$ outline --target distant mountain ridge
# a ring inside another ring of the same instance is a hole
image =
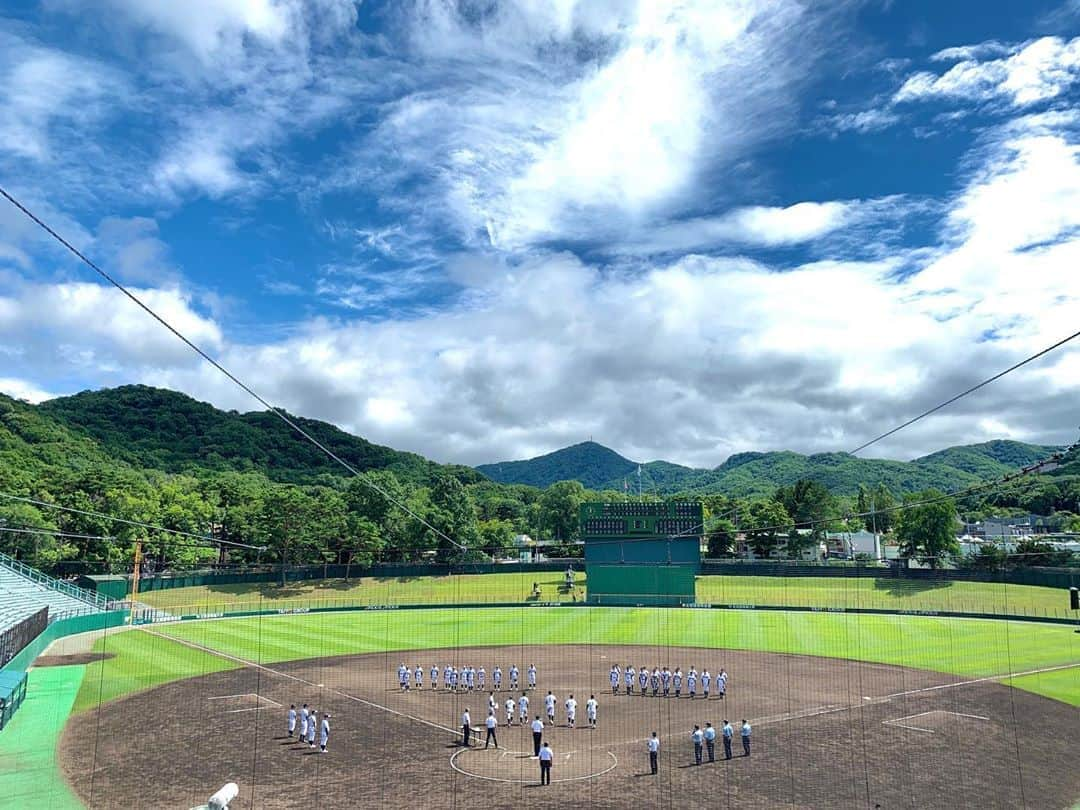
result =
[[[700,494],[716,492],[733,496],[769,495],[779,486],[789,485],[803,477],[818,481],[837,494],[855,494],[860,483],[870,485],[882,483],[898,494],[933,487],[947,491],[1003,475],[1047,457],[1059,448],[1005,440],[994,440],[979,444],[951,447],[908,462],[855,457],[844,453],[825,453],[806,456],[788,451],[738,453],[714,469],[692,468],[663,461],[641,463],[641,491],[665,495],[680,492]],[[637,490],[639,464],[598,443],[589,440],[532,459],[481,465],[475,469],[494,481],[544,487],[561,480],[577,480],[590,489]]]

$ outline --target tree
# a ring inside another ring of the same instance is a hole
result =
[[[707,551],[708,557],[717,558],[731,555],[735,549],[736,533],[735,525],[730,519],[723,518],[713,522],[706,533]]]
[[[1008,559],[1008,555],[1004,548],[992,543],[988,543],[980,546],[978,550],[965,556],[964,561],[967,566],[976,570],[993,571],[1000,571]]]
[[[896,533],[901,555],[906,558],[915,558],[935,569],[941,567],[947,555],[956,555],[959,551],[959,544],[956,537],[958,522],[954,501],[936,490],[927,490],[904,499],[904,509],[899,511]]]
[[[259,537],[281,564],[281,586],[286,585],[286,566],[297,558],[301,558],[311,544],[310,524],[309,520],[312,510],[311,498],[300,488],[295,486],[279,486],[273,488],[264,500],[259,518]]]
[[[780,532],[789,527],[791,519],[783,505],[775,500],[760,500],[751,502],[745,525],[748,542],[757,557],[769,558],[775,550]]]
[[[553,540],[565,543],[579,538],[579,511],[581,504],[585,501],[586,493],[584,486],[579,481],[569,480],[554,483],[545,490],[540,499],[540,516],[542,527],[548,531]]]
[[[834,500],[828,489],[818,482],[807,479],[799,479],[793,486],[777,488],[774,500],[781,503],[796,527],[789,534],[786,546],[789,556],[797,557],[806,549],[825,538],[827,527],[825,521],[836,517]],[[797,529],[808,529],[809,533],[802,533]]]
[[[437,530],[434,538],[437,559],[442,562],[467,560],[480,545],[475,509],[471,498],[458,478],[448,475],[439,475],[431,488],[430,503],[426,518],[428,523]]]
[[[878,483],[872,490],[860,483],[857,497],[856,508],[857,512],[864,515],[863,521],[864,527],[867,532],[886,534],[893,529],[895,512],[891,510],[895,505],[895,499],[887,487],[882,483]]]
[[[480,536],[480,542],[485,552],[494,556],[513,548],[513,543],[515,534],[512,523],[508,520],[490,519],[478,523],[478,529]]]
[[[1044,566],[1048,567],[1067,566],[1071,565],[1073,561],[1073,555],[1070,551],[1058,549],[1051,544],[1032,538],[1026,538],[1017,543],[1015,553],[1009,556],[1010,561],[1025,566]]]

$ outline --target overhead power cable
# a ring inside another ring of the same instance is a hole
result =
[[[1075,339],[1080,336],[1080,330],[1067,337],[1062,339],[1002,371],[955,395],[943,402],[927,410],[849,451],[849,455],[854,455],[876,443],[896,433],[937,412],[1029,363],[1040,358]]]
[[[132,526],[175,535],[192,538],[209,543],[259,551],[265,551],[267,547],[224,540],[220,540],[207,535],[202,535],[186,531],[168,528],[148,523],[121,518],[90,510],[85,510],[61,505],[37,499],[0,492],[0,498],[81,515],[94,517]]]
[[[360,472],[317,439],[282,411],[273,405],[170,323],[120,282],[87,257],[56,231],[31,211],[0,185],[0,194],[21,212],[77,258],[89,267],[228,379],[301,436],[354,476],[360,476]],[[364,484],[440,537],[461,550],[469,550],[466,546],[453,539],[368,479],[360,477]]]
[[[35,535],[44,535],[74,539],[91,540],[116,540],[117,538],[105,535],[89,535],[74,533],[70,533],[57,530],[41,529],[0,525],[0,532],[6,532]]]

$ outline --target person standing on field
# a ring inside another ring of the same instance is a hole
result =
[[[519,721],[520,725],[524,725],[527,721],[527,717],[529,705],[529,699],[526,693],[523,691],[518,701],[518,707]]]
[[[324,714],[320,732],[320,753],[324,754],[327,753],[327,747],[330,731],[330,727],[329,722],[330,718],[330,714]]]
[[[531,725],[534,749],[534,757],[539,757],[544,726],[539,715],[536,715]]]
[[[463,713],[461,722],[463,733],[463,744],[465,747],[469,747],[471,743],[470,739],[471,735],[471,717],[468,709],[466,708]]]
[[[708,760],[710,763],[715,762],[715,745],[716,731],[711,722],[707,722],[704,732],[704,738],[708,756]]]
[[[632,665],[628,664],[624,672],[624,678],[626,690],[626,694],[631,695],[633,694],[634,683],[636,675],[636,671]]]
[[[505,702],[506,722],[507,727],[512,726],[515,706],[515,702],[512,697],[508,697]]]
[[[551,772],[554,754],[549,743],[544,742],[542,747],[538,755],[539,757],[541,776],[541,785],[550,785],[551,781]]]
[[[702,764],[702,751],[704,736],[699,725],[695,725],[691,735],[693,744],[695,760],[695,764],[698,765]]]
[[[287,722],[288,736],[291,741],[295,733],[297,722],[297,712],[294,704],[291,704],[287,716]]]
[[[489,744],[493,742],[496,749],[499,748],[496,735],[497,720],[493,709],[490,709],[485,722],[486,730],[485,749],[487,749]]]
[[[741,733],[742,743],[744,751],[744,756],[749,757],[751,754],[751,725],[744,719],[742,722]]]
[[[590,699],[587,701],[586,706],[587,719],[589,727],[595,729],[597,724],[597,717],[598,703],[594,695],[590,695]]]
[[[316,710],[312,709],[309,720],[307,740],[310,748],[314,749],[318,724]]]
[[[658,774],[658,758],[660,745],[660,741],[657,736],[657,732],[653,731],[647,745],[648,749],[651,773],[653,775]]]
[[[309,711],[308,704],[303,704],[300,714],[300,727],[299,740],[302,744],[305,741],[306,737],[310,713]]]
[[[723,722],[722,733],[725,757],[725,760],[730,760],[732,757],[732,743],[734,732],[733,728],[728,720],[726,718]]]

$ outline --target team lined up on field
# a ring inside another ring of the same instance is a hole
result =
[[[477,668],[467,665],[460,669],[451,665],[445,665],[441,671],[443,687],[444,691],[463,691],[484,690],[488,688],[488,673],[483,666]],[[402,691],[408,691],[412,688],[423,690],[425,671],[419,664],[412,670],[403,663],[398,667],[398,682]],[[508,688],[515,691],[519,688],[520,671],[516,665],[511,665],[507,671]],[[491,673],[491,687],[496,691],[501,691],[504,683],[504,674],[501,666],[496,666]],[[535,689],[537,682],[537,668],[531,663],[526,671],[527,689]],[[433,664],[430,668],[430,690],[438,689],[440,668]]]
[[[694,666],[686,674],[677,666],[673,672],[667,667],[655,667],[650,671],[646,666],[637,670],[629,664],[623,671],[617,665],[613,665],[608,676],[613,694],[619,694],[620,684],[624,686],[626,694],[634,694],[635,687],[642,696],[650,695],[668,697],[674,693],[674,697],[678,698],[682,696],[684,685],[689,698],[696,698],[699,690],[705,699],[710,698],[710,690],[714,688],[719,698],[724,699],[728,684],[728,675],[722,667],[714,679],[707,668],[699,674]]]

